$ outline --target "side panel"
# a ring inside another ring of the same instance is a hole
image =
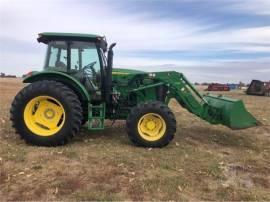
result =
[[[149,101],[155,101],[157,100],[166,104],[166,100],[168,88],[165,83],[159,81],[152,77],[150,77],[148,73],[132,71],[130,70],[122,70],[114,69],[112,75],[113,73],[113,85],[114,91],[120,94],[114,106],[115,107],[114,114],[107,114],[107,117],[112,116],[109,118],[116,119],[126,119],[130,111],[130,109],[140,103],[143,103]]]

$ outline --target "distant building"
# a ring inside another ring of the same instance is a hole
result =
[[[226,84],[229,86],[230,90],[235,90],[239,88],[239,84],[229,83],[231,84]]]
[[[207,89],[205,90],[208,91],[230,91],[230,89],[228,85],[226,84],[212,83],[210,84],[209,84]]]
[[[0,78],[16,78],[16,76],[14,75],[6,75],[6,74],[1,72],[0,74]]]

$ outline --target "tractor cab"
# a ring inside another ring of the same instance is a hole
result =
[[[93,98],[101,99],[101,93],[105,88],[106,75],[111,75],[106,69],[108,68],[107,63],[112,64],[112,62],[108,62],[106,58],[105,54],[107,50],[107,43],[105,38],[97,35],[87,34],[58,33],[49,33],[48,32],[39,34],[38,41],[47,44],[47,50],[44,67],[44,71],[57,71],[65,73],[73,77],[79,81],[93,96]]]

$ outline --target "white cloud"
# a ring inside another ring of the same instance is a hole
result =
[[[206,32],[210,28],[216,25],[205,24],[197,20],[192,20],[185,18],[170,20],[150,18],[149,13],[125,14],[119,10],[112,9],[109,2],[103,1],[80,1],[70,0],[66,1],[58,0],[54,1],[50,0],[26,0],[22,1],[16,0],[0,0],[0,39],[6,39],[28,43],[33,43],[33,53],[26,55],[22,50],[21,54],[11,50],[11,53],[0,46],[0,70],[9,73],[15,73],[20,75],[29,71],[33,68],[42,67],[44,54],[40,54],[40,45],[35,41],[37,33],[45,31],[64,32],[99,33],[107,36],[108,41],[117,43],[115,58],[115,64],[122,67],[139,67],[143,69],[166,70],[169,68],[178,70],[181,67],[185,67],[185,73],[193,75],[193,78],[199,78],[192,67],[204,66],[211,67],[224,67],[224,64],[233,65],[227,61],[215,60],[208,61],[147,58],[127,57],[117,56],[117,52],[150,50],[156,50],[209,51],[217,51],[232,50],[240,52],[270,52],[270,46],[264,46],[259,44],[270,44],[270,26],[232,29],[228,30],[225,29],[216,31]],[[265,15],[270,9],[266,0],[241,0],[237,1],[232,1],[223,8],[235,11],[259,13]],[[206,77],[213,78],[212,73],[200,71],[200,78]],[[270,61],[264,62],[264,69],[258,71],[265,72],[265,67]],[[264,3],[252,6],[258,1]],[[246,66],[244,61],[237,61]]]
[[[225,9],[230,11],[230,12],[234,11],[235,12],[241,12],[250,14],[263,15],[270,15],[270,1],[268,0],[225,0],[228,4],[224,7]]]

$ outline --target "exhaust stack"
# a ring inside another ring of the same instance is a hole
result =
[[[116,44],[117,43],[112,43],[109,48],[108,53],[107,65],[106,74],[105,89],[106,93],[105,91],[105,97],[106,103],[111,103],[111,99],[112,83],[112,76],[113,60],[113,49]]]

